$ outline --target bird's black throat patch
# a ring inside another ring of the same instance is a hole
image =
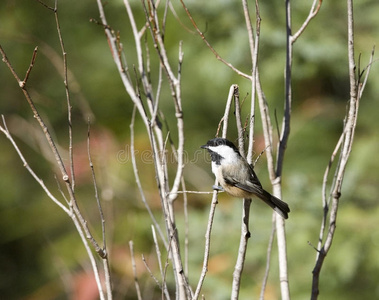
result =
[[[223,157],[219,154],[208,149],[207,149],[210,154],[212,161],[216,163],[217,165],[221,165],[221,160],[225,158]]]

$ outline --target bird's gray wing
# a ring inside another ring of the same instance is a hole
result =
[[[250,176],[249,180],[241,180],[241,178],[235,174],[233,175],[222,172],[222,175],[224,179],[225,183],[239,188],[245,191],[256,194],[257,196],[262,195],[263,195],[263,189],[260,182],[252,168],[250,167],[249,172],[250,170]]]

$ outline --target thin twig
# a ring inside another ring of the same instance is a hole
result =
[[[118,58],[118,46],[117,39],[113,32],[108,24],[105,14],[103,4],[101,0],[97,0],[98,9],[100,14],[101,23],[103,27],[108,40],[112,55],[121,79],[124,86],[131,99],[136,106],[140,115],[142,116],[142,119],[147,130],[149,130],[150,125],[146,116],[146,112],[143,105],[135,91],[134,87],[129,78],[127,74],[123,68],[122,63]]]
[[[316,16],[320,9],[322,4],[322,0],[314,0],[311,8],[309,14],[304,22],[300,28],[291,38],[291,43],[293,44],[299,37],[304,31],[309,24],[312,19]]]
[[[216,207],[218,203],[218,192],[216,189],[213,193],[209,215],[208,219],[207,228],[205,235],[205,247],[204,252],[203,265],[199,280],[194,294],[192,299],[198,299],[208,270],[208,266],[210,251],[211,234]],[[237,85],[232,85],[229,90],[225,108],[224,114],[218,126],[216,136],[218,136],[221,127],[221,123],[223,123],[222,137],[226,139],[228,126],[228,121],[230,110],[232,104],[234,92]],[[214,185],[218,185],[217,179]]]
[[[38,47],[35,47],[29,67],[25,75],[24,80],[20,83],[22,83],[22,87],[20,84],[21,89],[25,85],[28,79],[35,62],[38,49]]]
[[[161,257],[161,253],[158,242],[154,226],[152,225],[151,227],[152,231],[153,239],[157,256],[158,262],[159,267],[162,279],[162,286],[161,284],[162,291],[162,300],[164,295],[166,299],[170,299],[170,298],[167,287],[165,272],[162,267]]]
[[[239,292],[242,274],[244,266],[247,251],[247,247],[248,241],[251,236],[249,229],[250,206],[251,206],[252,199],[243,199],[243,209],[241,227],[240,243],[239,246],[238,255],[233,274],[232,290],[231,299],[236,300],[239,298]]]
[[[275,177],[272,181],[273,185],[273,190],[274,196],[281,198],[282,192],[281,180],[285,154],[290,133],[291,110],[292,102],[292,63],[293,49],[291,41],[292,29],[290,0],[286,0],[285,3],[286,25],[286,53],[285,76],[285,90],[284,113],[282,124],[280,139],[278,144],[277,157],[275,171]],[[284,219],[275,214],[278,250],[280,287],[281,289],[281,296],[283,300],[289,300],[290,298],[289,284],[286,241],[285,224]]]
[[[256,21],[256,33],[254,38],[253,32],[253,28],[247,4],[247,1],[244,0],[243,3],[245,19],[246,26],[248,31],[249,44],[251,57],[252,61],[252,69],[251,92],[251,101],[250,114],[249,131],[249,135],[247,159],[248,163],[252,163],[253,155],[254,152],[253,149],[254,142],[255,124],[256,102],[257,86],[258,64],[259,43],[260,37],[260,30],[261,20],[258,0],[255,1]]]
[[[156,4],[153,0],[148,0],[148,9],[144,1],[142,1],[146,19],[156,53],[165,72],[168,81],[175,110],[175,115],[177,122],[178,141],[176,150],[177,154],[177,167],[175,177],[168,198],[165,196],[169,188],[167,162],[165,159],[164,164],[160,164],[160,158],[159,153],[164,154],[165,149],[162,137],[162,132],[155,122],[153,123],[157,139],[158,137],[159,148],[157,148],[156,139],[150,132],[150,139],[153,150],[153,156],[155,160],[155,164],[157,183],[160,189],[161,202],[167,231],[170,238],[170,243],[174,273],[177,289],[177,296],[181,299],[191,298],[192,293],[186,277],[183,271],[183,265],[179,248],[179,243],[177,231],[175,223],[173,203],[177,196],[176,191],[179,189],[182,177],[184,165],[184,125],[181,98],[180,68],[183,58],[183,54],[180,43],[179,48],[179,74],[175,76],[170,65],[165,46],[162,33],[162,28],[159,24]]]
[[[65,201],[67,205],[68,206],[69,206],[72,211],[72,208],[70,206],[69,200],[68,200],[63,191],[61,188],[59,181],[55,174],[54,173],[54,177],[56,181],[58,190],[61,194]]]
[[[175,193],[180,194],[213,194],[213,191],[190,191],[186,190],[184,191],[178,191]],[[221,192],[223,191],[218,191]]]
[[[11,135],[7,126],[5,120],[4,116],[2,114],[2,120],[3,126],[0,126],[0,130],[7,138],[11,143],[27,171],[29,172],[36,181],[42,188],[49,198],[56,204],[67,214],[71,217],[72,213],[67,207],[66,207],[56,198],[53,195],[46,186],[43,181],[43,180],[38,177],[27,162],[25,158]]]
[[[146,260],[143,254],[142,256],[142,260],[147,270],[150,275],[150,276],[161,290],[162,290],[162,286],[159,281],[153,273],[149,266],[148,265]]]
[[[93,254],[88,244],[87,239],[87,235],[83,231],[81,224],[78,220],[75,213],[73,213],[71,205],[70,208],[65,207],[58,199],[56,199],[46,186],[41,178],[39,178],[29,165],[11,135],[6,125],[5,119],[2,114],[2,120],[4,127],[0,126],[0,130],[10,141],[15,150],[19,156],[24,166],[36,181],[42,188],[48,197],[66,213],[72,220],[78,232],[80,237],[89,257],[92,266],[99,292],[100,299],[105,299],[102,287],[98,268]]]
[[[367,82],[369,74],[370,74],[371,67],[374,62],[373,58],[374,58],[375,51],[375,47],[374,45],[371,53],[370,60],[367,66],[367,68],[366,66],[362,72],[362,76],[365,71],[366,73],[361,87],[360,90],[359,98],[361,98]],[[361,76],[361,74],[358,75]]]
[[[260,295],[260,300],[264,300],[264,296],[268,280],[269,273],[270,269],[271,257],[272,248],[275,236],[276,228],[275,226],[271,226],[273,227],[272,228],[268,245],[267,249],[266,262],[265,274],[263,278],[261,290]],[[274,225],[276,220],[276,219],[273,214],[273,221],[272,219],[273,225]]]
[[[131,255],[132,267],[134,279],[134,282],[137,294],[137,298],[138,300],[142,300],[143,299],[141,293],[138,279],[137,272],[136,264],[135,259],[134,250],[133,241],[129,241],[130,255]]]
[[[164,244],[166,249],[168,248],[168,245],[163,233],[161,230],[159,225],[156,219],[153,214],[151,209],[147,201],[140,181],[138,169],[135,156],[134,139],[134,125],[135,119],[136,107],[134,107],[131,120],[130,127],[130,134],[131,132],[130,142],[131,152],[132,164],[136,182],[141,196],[141,199],[146,209],[149,214],[152,221],[158,232],[160,237]]]
[[[108,300],[112,299],[112,292],[111,275],[109,265],[108,253],[107,248],[106,240],[105,223],[105,219],[103,211],[99,197],[96,179],[94,168],[90,152],[90,121],[88,120],[87,146],[89,164],[91,171],[95,193],[95,197],[97,204],[101,222],[103,244],[102,251],[98,253],[104,256],[101,256],[103,262],[106,288]]]
[[[338,141],[334,150],[333,151],[327,167],[324,173],[322,188],[322,195],[323,213],[323,217],[319,236],[317,249],[321,249],[323,243],[325,230],[326,223],[329,210],[329,202],[326,194],[327,182],[330,170],[336,156],[342,144],[344,138],[344,134],[342,133]]]
[[[348,18],[347,22],[348,32],[348,58],[349,68],[350,90],[350,96],[348,110],[346,114],[342,136],[337,144],[336,150],[341,142],[339,160],[336,169],[330,193],[331,203],[329,217],[329,226],[327,231],[325,241],[319,241],[318,250],[316,257],[316,261],[312,274],[313,272],[311,299],[314,300],[318,299],[320,274],[326,256],[330,250],[335,233],[337,220],[337,216],[341,194],[342,185],[348,160],[351,152],[357,121],[362,86],[357,78],[354,54],[354,32],[353,1],[349,0],[347,2],[347,14]],[[320,234],[321,240],[325,224],[325,220],[323,219]],[[327,169],[328,172],[329,165]]]
[[[264,152],[265,154],[266,150],[271,146],[267,145],[269,146],[266,146],[266,148],[262,150],[258,156],[256,158],[252,164],[253,166],[254,167],[257,163],[263,154]]]
[[[200,30],[192,16],[185,4],[183,0],[180,0],[185,11],[192,24],[196,30],[199,35],[205,43],[207,46],[215,56],[216,58],[217,59],[223,63],[239,75],[252,81],[252,77],[234,67],[232,64],[224,60],[218,53],[211,45],[206,38],[202,31]]]
[[[40,0],[35,0],[38,2],[46,8],[53,11],[55,10],[55,7],[51,7],[46,4]]]
[[[255,117],[256,81],[258,53],[258,44],[260,32],[260,24],[261,20],[259,12],[259,6],[257,1],[255,2],[256,18],[256,25],[257,27],[255,39],[254,38],[254,32],[247,1],[246,0],[242,0],[242,4],[245,20],[245,25],[247,30],[249,43],[252,67],[251,86],[251,102],[250,111],[249,134],[249,143],[247,155],[247,159],[248,163],[252,163],[254,139]],[[240,284],[246,256],[248,240],[250,237],[249,224],[251,199],[243,199],[243,210],[241,226],[241,232],[239,248],[237,260],[234,270],[233,277],[232,290],[231,299],[238,299],[239,296]],[[236,114],[236,123],[239,139],[239,148],[242,156],[245,157],[244,150],[243,132],[240,114]],[[237,101],[235,101],[236,107],[236,111],[239,111],[240,107],[237,108]]]
[[[234,95],[235,111],[236,123],[238,138],[238,146],[240,154],[244,157],[245,157],[244,143],[244,132],[241,119],[241,110],[239,98],[239,89],[237,85],[234,85]]]
[[[272,183],[276,180],[274,163],[273,144],[273,138],[271,118],[270,117],[268,104],[265,97],[259,78],[259,72],[257,67],[256,81],[257,85],[256,84],[257,91],[258,101],[261,118],[263,134],[266,148],[266,153],[267,167],[270,179]]]
[[[103,247],[103,251],[106,256],[107,256],[106,245],[105,224],[105,220],[101,204],[99,197],[96,179],[94,168],[92,161],[90,150],[90,122],[88,119],[87,143],[87,151],[89,164],[91,171],[93,183],[95,194],[95,198],[97,203],[98,209],[100,216],[102,228]]]
[[[250,199],[243,199],[243,209],[241,226],[241,230],[240,241],[237,259],[234,270],[233,275],[232,290],[231,299],[238,299],[239,297],[240,284],[246,256],[247,248],[248,241],[251,235],[250,236],[249,226],[250,208],[252,200]],[[234,95],[236,123],[236,127],[238,131],[238,146],[241,156],[245,157],[244,147],[243,132],[242,122],[240,112],[240,107],[238,89],[235,85]],[[244,10],[248,8],[245,6]]]
[[[96,241],[93,237],[88,227],[87,222],[82,215],[77,204],[75,195],[71,185],[69,177],[63,162],[63,160],[51,135],[48,128],[39,113],[32,99],[26,86],[20,86],[36,120],[37,120],[42,130],[49,145],[62,176],[62,180],[65,182],[66,188],[69,194],[70,201],[73,206],[75,212],[78,216],[79,220],[85,231],[87,238],[91,240],[96,252],[100,253],[101,249]],[[11,71],[13,75],[17,82],[20,82],[20,79],[17,74],[14,70],[6,54],[0,44],[0,52],[3,57],[3,61]]]
[[[205,279],[206,274],[208,270],[208,266],[210,251],[211,234],[216,207],[218,203],[217,191],[214,191],[213,194],[208,220],[206,233],[205,234],[205,245],[203,263],[202,269],[198,283],[194,294],[192,299],[198,299],[199,295],[200,295],[201,289]]]
[[[62,53],[63,61],[63,65],[64,83],[66,96],[67,108],[67,112],[69,140],[69,159],[70,165],[71,181],[71,185],[73,192],[75,189],[75,178],[74,167],[73,144],[72,121],[72,108],[70,96],[70,92],[68,82],[67,59],[67,53],[65,49],[61,30],[60,25],[58,13],[58,0],[55,0],[54,15],[61,49]]]
[[[227,137],[227,133],[229,117],[230,111],[232,104],[234,93],[236,88],[238,88],[238,86],[233,84],[232,86],[231,84],[229,91],[226,103],[224,114],[222,118],[223,124],[223,128],[222,137],[226,138]]]
[[[87,222],[81,213],[77,203],[74,191],[72,188],[68,174],[64,165],[63,160],[59,152],[46,124],[41,117],[32,99],[26,86],[24,85],[19,85],[32,111],[35,118],[38,122],[43,132],[56,161],[57,164],[69,195],[70,201],[70,205],[73,209],[84,231],[86,238],[89,239],[95,250],[101,257],[105,256],[101,248],[93,237],[89,229]],[[3,56],[3,60],[12,73],[17,82],[20,83],[20,79],[17,74],[14,70],[4,50],[0,44],[0,52]],[[102,290],[100,278],[96,274],[98,266],[94,265],[94,270],[99,292],[101,299],[104,299],[103,288]]]
[[[184,178],[182,178],[181,185],[184,190],[183,197],[183,204],[184,224],[185,229],[184,246],[184,272],[186,277],[188,277],[189,267],[188,268],[189,250],[189,226],[188,205],[188,199],[186,191],[185,193],[186,186]]]

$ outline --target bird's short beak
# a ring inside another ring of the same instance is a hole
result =
[[[208,149],[208,145],[203,145],[199,148]]]

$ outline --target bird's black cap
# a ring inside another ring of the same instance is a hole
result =
[[[206,149],[210,148],[208,147],[213,147],[221,145],[226,145],[230,147],[236,151],[237,152],[239,152],[236,146],[230,141],[224,138],[215,138],[208,141],[207,144],[201,146],[201,148]]]

